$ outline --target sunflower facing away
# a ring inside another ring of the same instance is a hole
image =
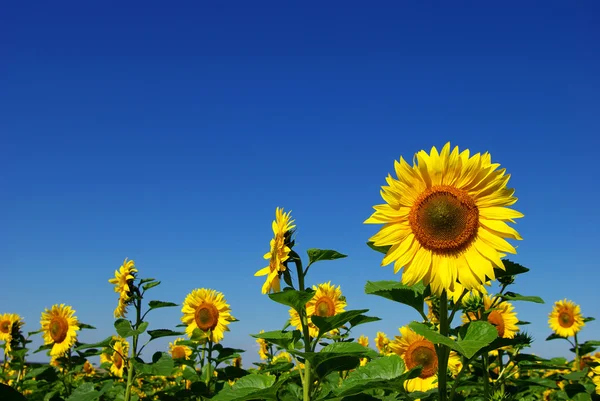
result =
[[[295,226],[291,217],[291,211],[285,214],[282,208],[277,207],[276,210],[276,218],[272,224],[274,235],[270,242],[270,251],[265,254],[264,258],[269,260],[269,265],[255,273],[255,276],[267,276],[266,280],[262,288],[262,293],[266,294],[272,291],[277,292],[281,291],[280,282],[280,274],[286,270],[284,263],[289,259],[289,254],[291,250],[287,242],[291,235],[291,231]]]
[[[259,356],[261,360],[268,360],[269,356],[269,352],[268,345],[267,341],[259,337],[256,341],[259,347],[258,352]],[[264,333],[264,330],[261,330],[260,333]]]
[[[581,330],[585,324],[581,312],[580,306],[569,300],[565,299],[555,303],[552,311],[549,315],[549,326],[556,334],[562,337],[568,337],[573,336]]]
[[[315,293],[312,299],[306,304],[306,308],[308,319],[309,333],[311,337],[316,338],[319,331],[312,321],[311,317],[315,315],[323,317],[330,317],[345,311],[346,302],[339,287],[332,286],[330,282],[326,282],[312,287]],[[300,317],[296,310],[290,308],[289,313],[291,318],[289,323],[302,331],[302,327]]]
[[[487,316],[487,322],[495,326],[500,338],[514,338],[519,329],[517,325],[518,319],[513,305],[506,301],[498,303],[492,308],[493,299],[487,294],[483,296],[483,305],[486,312],[492,310]],[[464,313],[462,317],[463,322],[467,323],[472,320],[481,320],[483,317],[481,312],[475,313],[469,311],[469,317]]]
[[[129,351],[129,344],[127,340],[121,337],[113,336],[112,349],[109,349],[107,353],[102,353],[100,356],[100,360],[101,364],[106,362],[110,363],[110,370],[115,376],[119,377],[123,377],[124,371],[126,367],[126,359],[128,355]]]
[[[135,268],[135,264],[133,260],[128,261],[126,257],[119,270],[115,270],[115,277],[109,280],[110,283],[115,285],[114,291],[119,294],[118,305],[114,311],[114,318],[125,317],[126,313],[126,306],[130,303],[132,294],[133,282],[135,278],[135,274],[139,271]]]
[[[514,190],[506,188],[510,175],[505,174],[505,169],[498,170],[499,164],[492,163],[490,153],[470,155],[469,150],[459,151],[458,147],[450,148],[449,142],[439,152],[434,146],[429,154],[422,150],[415,155],[416,162],[411,166],[402,158],[395,162],[396,179],[389,175],[386,180],[388,185],[382,187],[381,195],[386,203],[374,206],[375,212],[364,223],[385,224],[370,240],[377,246],[391,246],[383,260],[382,265],[393,263],[395,274],[403,267],[402,282],[407,285],[412,285],[422,280],[426,286],[430,283],[433,294],[440,295],[444,289],[452,291],[456,281],[468,289],[473,289],[490,279],[495,279],[494,266],[504,269],[501,259],[505,253],[516,253],[515,248],[504,239],[522,239],[517,231],[506,224],[524,215],[506,207],[515,204]]]
[[[219,343],[223,339],[225,331],[229,331],[228,325],[231,321],[235,320],[230,313],[230,308],[223,296],[223,294],[215,290],[202,288],[193,290],[185,299],[182,309],[183,316],[180,320],[187,325],[186,332],[191,339],[194,330],[197,328],[207,334],[209,340],[215,343]]]
[[[17,332],[24,323],[23,322],[18,314],[5,313],[5,314],[0,315],[0,341],[5,341],[5,352],[10,353],[12,348],[11,344],[13,341],[13,333]]]
[[[192,353],[191,348],[185,345],[178,344],[185,339],[181,338],[178,338],[173,342],[169,344],[169,352],[171,355],[172,359],[183,359],[188,360]]]
[[[53,344],[49,354],[56,358],[63,356],[73,345],[76,341],[76,331],[80,330],[77,319],[74,315],[75,311],[71,307],[64,304],[54,304],[50,310],[46,309],[42,313],[40,321],[45,344]]]
[[[408,371],[418,366],[422,366],[421,374],[416,378],[405,381],[405,389],[410,392],[419,391],[423,392],[437,387],[437,379],[438,361],[434,345],[431,341],[416,333],[408,327],[401,327],[399,330],[402,336],[396,336],[394,340],[389,343],[390,349],[402,358]]]

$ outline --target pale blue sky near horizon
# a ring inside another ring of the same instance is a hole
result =
[[[536,339],[530,351],[545,357],[569,355],[567,343],[543,341],[551,333],[546,320],[554,302],[565,297],[581,305],[584,316],[600,317],[598,278],[598,161],[600,122],[600,29],[596,23],[600,8],[597,2],[490,3],[382,3],[367,8],[363,2],[294,3],[264,2],[199,3],[183,1],[175,7],[159,2],[63,2],[3,2],[0,22],[0,313],[17,313],[24,317],[27,331],[38,331],[41,311],[59,302],[72,305],[81,321],[98,327],[80,333],[80,341],[95,342],[112,334],[116,296],[108,281],[126,257],[135,260],[141,276],[163,281],[148,297],[181,304],[191,289],[205,287],[223,291],[237,321],[223,340],[226,346],[247,349],[243,359],[249,363],[258,359],[252,333],[281,328],[288,317],[287,310],[260,293],[263,278],[252,275],[265,265],[276,206],[291,210],[297,225],[297,251],[304,257],[308,248],[334,249],[348,255],[346,259],[316,264],[308,276],[309,285],[328,281],[340,285],[351,309],[367,308],[383,320],[358,327],[354,336],[368,335],[372,343],[377,330],[395,336],[399,327],[419,318],[410,308],[364,293],[366,280],[400,280],[391,266],[380,267],[381,256],[365,244],[380,226],[362,224],[382,201],[379,191],[400,155],[411,162],[415,152],[450,142],[473,152],[487,152],[511,174],[510,184],[519,199],[514,208],[526,215],[515,226],[524,238],[510,259],[532,270],[518,279],[514,292],[542,296],[546,304],[514,303],[520,320],[533,322],[524,328]],[[149,329],[173,328],[180,323],[180,307],[151,312]],[[588,322],[579,340],[600,340],[600,322]],[[166,350],[166,338],[147,351]],[[33,337],[35,348],[42,343],[39,335]]]

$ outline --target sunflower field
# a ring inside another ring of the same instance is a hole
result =
[[[446,144],[441,150],[417,151],[412,166],[402,158],[394,163],[396,177],[388,176],[381,190],[383,201],[363,223],[380,225],[366,245],[382,255],[382,266],[391,265],[401,280],[366,281],[364,292],[390,300],[390,307],[415,309],[421,321],[402,322],[396,333],[378,332],[374,339],[353,336],[355,327],[378,321],[377,312],[364,309],[348,310],[345,298],[335,280],[312,284],[309,273],[324,262],[348,257],[331,249],[309,249],[304,258],[294,250],[296,226],[290,212],[277,207],[265,266],[253,274],[264,279],[261,293],[289,309],[289,318],[282,326],[250,334],[258,343],[260,362],[247,367],[242,361],[244,350],[227,347],[227,333],[236,319],[223,291],[200,287],[187,294],[182,304],[152,299],[152,291],[161,281],[144,277],[133,260],[126,259],[109,281],[118,297],[114,311],[114,332],[98,343],[89,344],[78,341],[78,332],[95,328],[79,320],[73,305],[55,304],[41,312],[39,331],[25,332],[22,316],[0,310],[0,345],[4,354],[0,368],[0,400],[72,401],[191,400],[237,401],[252,400],[311,401],[324,400],[443,400],[599,400],[600,396],[600,341],[578,341],[578,334],[593,317],[583,315],[578,305],[568,299],[557,300],[548,311],[548,324],[553,333],[545,340],[565,343],[573,357],[545,359],[527,352],[533,341],[518,318],[515,302],[544,302],[541,298],[512,291],[527,268],[506,257],[517,252],[508,240],[522,240],[518,232],[509,224],[524,216],[511,207],[518,201],[508,183],[510,176],[487,154],[474,154]],[[147,330],[154,309],[177,308],[181,322],[177,327]],[[150,355],[144,350],[153,340],[172,337],[168,350]],[[43,338],[44,345],[36,350],[28,348],[34,335]],[[41,351],[50,357],[50,364],[31,363]],[[99,367],[89,362],[91,357],[100,357]]]

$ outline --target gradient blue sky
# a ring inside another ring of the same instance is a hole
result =
[[[536,339],[532,351],[543,356],[568,355],[566,343],[543,341],[550,333],[546,320],[554,301],[567,297],[581,305],[584,315],[600,317],[598,286],[598,152],[600,125],[600,39],[598,2],[433,2],[381,2],[367,8],[365,2],[176,2],[82,2],[4,2],[0,14],[0,311],[22,314],[28,331],[38,330],[41,311],[55,303],[72,304],[79,319],[99,329],[80,333],[80,341],[93,342],[111,334],[116,296],[108,280],[126,257],[134,259],[142,276],[163,280],[149,298],[180,303],[193,288],[208,287],[223,291],[237,319],[224,344],[246,349],[245,361],[257,360],[253,333],[281,328],[288,311],[259,293],[263,280],[252,275],[264,265],[276,206],[291,210],[297,224],[297,249],[302,256],[311,247],[335,249],[349,255],[347,259],[315,265],[307,280],[312,284],[330,280],[343,288],[350,309],[368,308],[384,320],[360,327],[355,334],[373,337],[379,329],[393,337],[400,326],[420,317],[407,307],[363,293],[366,280],[399,279],[365,243],[379,227],[362,224],[381,200],[379,190],[395,159],[450,142],[473,152],[491,151],[493,160],[507,168],[519,200],[515,207],[526,215],[516,226],[524,238],[513,260],[532,269],[517,284],[513,291],[545,298],[546,305],[516,303],[519,319],[534,322],[526,328]],[[179,307],[150,314],[151,329],[175,327],[181,316]],[[600,339],[600,323],[594,321],[584,328],[580,339]],[[167,340],[158,342],[150,351],[166,348]]]

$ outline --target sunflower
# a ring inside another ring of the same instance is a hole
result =
[[[284,362],[292,363],[292,358],[290,354],[288,352],[284,351],[280,351],[276,356],[275,355],[272,361],[272,364]]]
[[[375,340],[375,344],[380,354],[382,354],[386,355],[390,354],[389,345],[390,342],[385,333],[381,332],[377,332]]]
[[[188,360],[192,353],[191,348],[185,345],[178,344],[185,339],[181,338],[178,338],[173,342],[169,344],[169,352],[171,355],[172,359],[183,359]]]
[[[450,351],[448,363],[448,368],[453,378],[455,378],[461,370],[462,370],[463,366],[462,360],[459,354],[455,351]]]
[[[420,391],[424,392],[437,387],[437,379],[438,361],[434,345],[431,341],[416,333],[408,327],[403,327],[399,329],[401,336],[396,336],[394,340],[389,343],[389,348],[403,359],[407,369],[412,369],[418,366],[422,366],[421,374],[417,378],[411,379],[405,382],[405,387],[408,392]]]
[[[259,346],[258,353],[261,360],[267,360],[268,358],[269,351],[268,349],[268,345],[267,341],[259,337],[256,341]],[[261,330],[260,333],[264,333],[264,330]]]
[[[291,236],[292,230],[295,226],[291,217],[291,211],[285,214],[282,208],[277,207],[276,210],[276,218],[272,224],[274,235],[270,242],[270,251],[264,255],[264,259],[269,260],[269,265],[255,273],[255,276],[262,276],[267,275],[267,278],[262,288],[262,293],[266,294],[272,291],[276,292],[280,292],[280,276],[286,269],[285,263],[289,258],[289,254],[291,250],[289,241]]]
[[[14,335],[18,333],[21,327],[24,323],[19,315],[15,314],[6,313],[1,315],[0,316],[0,340],[5,341],[5,352],[10,353],[12,349],[12,342],[17,341]]]
[[[592,379],[592,381],[596,387],[595,390],[596,394],[599,394],[600,396],[600,366],[597,366],[593,368],[592,371],[594,375]]]
[[[111,364],[110,369],[111,373],[118,377],[123,377],[124,370],[126,367],[126,359],[128,355],[129,351],[129,344],[126,339],[117,337],[115,342],[113,343],[112,347],[115,351],[110,356],[110,360]]]
[[[487,316],[487,322],[495,326],[500,338],[514,338],[519,329],[517,325],[518,321],[517,315],[514,311],[514,306],[510,303],[505,301],[497,304],[492,308],[493,300],[491,297],[486,294],[482,299],[485,312],[491,311]],[[468,312],[468,314],[463,314],[462,319],[464,323],[474,320],[482,320],[484,315],[480,311],[476,312]],[[475,300],[478,296],[474,296],[468,299],[470,300]]]
[[[367,336],[362,335],[357,339],[357,343],[365,347],[368,347],[369,345],[369,340]],[[360,358],[360,366],[364,366],[367,364],[368,360],[368,358]]]
[[[50,310],[46,309],[42,313],[40,322],[43,334],[44,344],[53,344],[49,354],[54,358],[64,356],[66,353],[76,341],[76,331],[80,330],[77,319],[74,315],[75,311],[71,307],[64,304],[54,304]]]
[[[83,372],[87,375],[89,376],[93,376],[95,373],[95,369],[93,365],[87,360],[86,360],[82,368]]]
[[[306,310],[308,318],[309,335],[314,338],[318,337],[319,330],[312,322],[311,316],[315,315],[323,317],[330,317],[343,312],[346,305],[345,299],[342,295],[340,287],[331,286],[331,282],[327,282],[312,287],[315,292],[313,297],[306,305]],[[302,331],[302,326],[300,316],[296,310],[290,308],[289,313],[291,318],[289,323]]]
[[[196,327],[205,333],[211,342],[218,343],[223,339],[225,331],[229,331],[228,325],[231,321],[235,320],[230,313],[230,308],[223,296],[223,294],[215,290],[202,288],[193,290],[185,299],[182,309],[183,316],[180,320],[187,325],[186,331],[187,335],[191,338]]]
[[[555,303],[552,311],[549,315],[549,326],[556,334],[562,337],[568,337],[573,336],[582,329],[585,324],[581,312],[580,306],[569,300],[565,299]]]
[[[241,368],[242,366],[242,358],[240,355],[232,360],[232,366],[236,367],[237,368]]]
[[[444,290],[453,291],[456,281],[468,289],[473,289],[490,279],[495,279],[494,266],[505,269],[501,258],[506,253],[516,253],[516,249],[503,238],[522,239],[517,231],[506,224],[524,215],[506,207],[515,204],[514,190],[506,188],[510,175],[505,174],[505,169],[497,170],[500,164],[493,164],[489,153],[470,155],[468,150],[459,153],[458,146],[451,150],[448,142],[439,153],[434,146],[429,153],[420,150],[415,157],[416,161],[412,167],[402,158],[394,164],[398,180],[389,175],[386,180],[388,185],[382,187],[381,195],[386,203],[374,206],[375,212],[364,223],[385,224],[371,239],[375,246],[391,246],[381,264],[394,263],[395,274],[403,267],[402,282],[407,285],[412,285],[420,281],[430,286],[433,293],[439,295]]]
[[[110,283],[115,285],[114,291],[119,294],[119,299],[117,308],[114,311],[114,318],[125,317],[127,305],[131,302],[131,298],[133,290],[133,283],[138,271],[135,267],[135,264],[133,260],[128,261],[126,257],[119,270],[115,270],[115,277],[109,280]]]

